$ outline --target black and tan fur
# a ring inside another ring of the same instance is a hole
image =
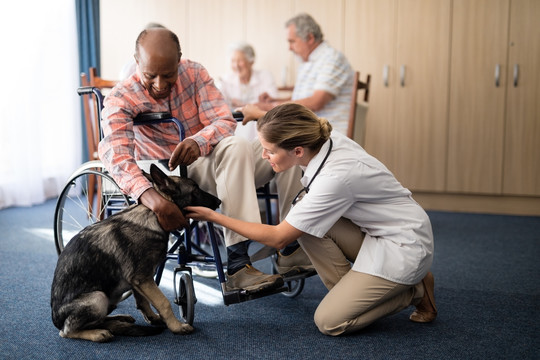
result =
[[[60,331],[60,336],[68,338],[77,338],[100,342],[110,341],[114,335],[145,336],[161,333],[164,323],[174,334],[188,334],[194,330],[191,325],[180,322],[174,315],[170,303],[158,287],[153,278],[157,266],[165,260],[170,233],[164,231],[159,224],[156,215],[144,205],[133,205],[123,211],[85,228],[70,241],[58,258],[51,291],[52,321]],[[221,200],[201,190],[195,182],[187,178],[166,175],[156,166],[152,164],[149,177],[153,183],[156,190],[175,203],[181,209],[189,205],[206,206],[216,210]],[[159,326],[140,326],[134,324],[134,318],[128,315],[109,316],[127,290],[132,290],[139,310],[150,324]],[[157,314],[151,309],[151,305],[157,310]]]

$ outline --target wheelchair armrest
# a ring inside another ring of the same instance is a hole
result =
[[[243,121],[244,116],[242,112],[238,111],[237,112],[233,112],[232,114],[234,119],[238,122],[239,120],[239,122]]]
[[[133,119],[134,125],[149,125],[163,123],[171,122],[175,123],[178,129],[181,141],[185,138],[185,132],[183,126],[178,119],[174,117],[168,112],[149,112],[147,113],[140,113]]]
[[[151,123],[170,120],[172,117],[171,113],[167,112],[151,112],[149,113],[142,113],[138,115],[134,118],[134,123],[138,125],[144,123],[146,124]]]
[[[173,122],[177,126],[179,133],[180,141],[183,141],[185,137],[185,131],[183,126],[178,119],[174,117],[168,112],[150,112],[146,113],[141,113],[136,116],[133,120],[134,125],[150,125],[162,123]],[[180,165],[180,175],[183,177],[187,177],[187,167],[184,165]]]

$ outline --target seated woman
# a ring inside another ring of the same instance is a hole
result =
[[[231,66],[231,71],[219,78],[217,84],[232,111],[247,104],[258,102],[259,96],[264,93],[268,93],[272,96],[277,96],[278,91],[271,73],[266,70],[259,70],[252,68],[255,61],[255,53],[252,46],[244,42],[233,43],[229,46]],[[236,135],[244,136],[249,140],[253,140],[257,138],[255,124],[248,124],[244,125],[238,124]]]
[[[277,248],[283,248],[297,239],[329,291],[317,308],[314,317],[316,325],[322,333],[335,336],[356,331],[383,317],[399,312],[412,305],[417,307],[409,319],[415,322],[431,322],[438,316],[434,300],[434,281],[430,269],[433,257],[433,235],[429,217],[412,197],[410,191],[402,186],[385,166],[353,141],[338,132],[331,132],[332,127],[326,119],[318,117],[302,105],[288,103],[275,107],[257,121],[258,136],[263,147],[262,157],[268,160],[276,174],[298,165],[305,172],[301,181],[304,188],[293,202],[293,207],[282,222],[276,226],[251,223],[231,218],[206,208],[186,207],[188,217],[215,222],[258,242]]]

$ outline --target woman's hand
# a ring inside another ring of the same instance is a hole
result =
[[[190,218],[197,220],[207,221],[214,222],[213,217],[214,213],[216,212],[210,209],[210,208],[199,206],[189,206],[184,208],[187,217]]]

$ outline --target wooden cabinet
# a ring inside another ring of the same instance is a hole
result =
[[[540,107],[538,103],[540,96],[540,28],[537,23],[540,16],[540,2],[532,0],[454,0],[452,46],[448,157],[448,192],[500,195],[540,195]]]
[[[396,71],[399,71],[399,76],[396,80],[395,107],[396,150],[394,168],[398,179],[413,190],[430,191],[443,191],[445,184],[445,161],[447,146],[446,140],[448,105],[450,38],[450,0],[399,0],[397,12],[397,34]]]
[[[372,89],[367,116],[365,148],[372,154],[388,166],[402,183],[413,190],[432,191],[443,191],[445,186],[446,156],[446,136],[450,39],[450,0],[435,1],[427,0],[351,0],[346,2],[345,24],[347,36],[345,46],[347,54],[356,53],[350,59],[353,67],[364,74],[372,74]]]
[[[447,190],[451,192],[463,192],[485,194],[501,194],[503,158],[507,52],[509,0],[453,0],[453,19],[450,100],[448,135],[448,181]]]
[[[487,195],[540,195],[540,86],[540,28],[535,22],[540,16],[540,2],[532,0],[458,0],[448,1],[410,0],[345,0],[345,52],[355,69],[372,76],[372,85],[367,118],[365,148],[389,167],[405,186],[416,192]],[[514,86],[514,71],[518,79]]]
[[[540,195],[540,27],[538,23],[540,16],[540,1],[534,0],[511,0],[510,19],[507,88],[505,138],[504,144],[503,193],[511,195]]]

